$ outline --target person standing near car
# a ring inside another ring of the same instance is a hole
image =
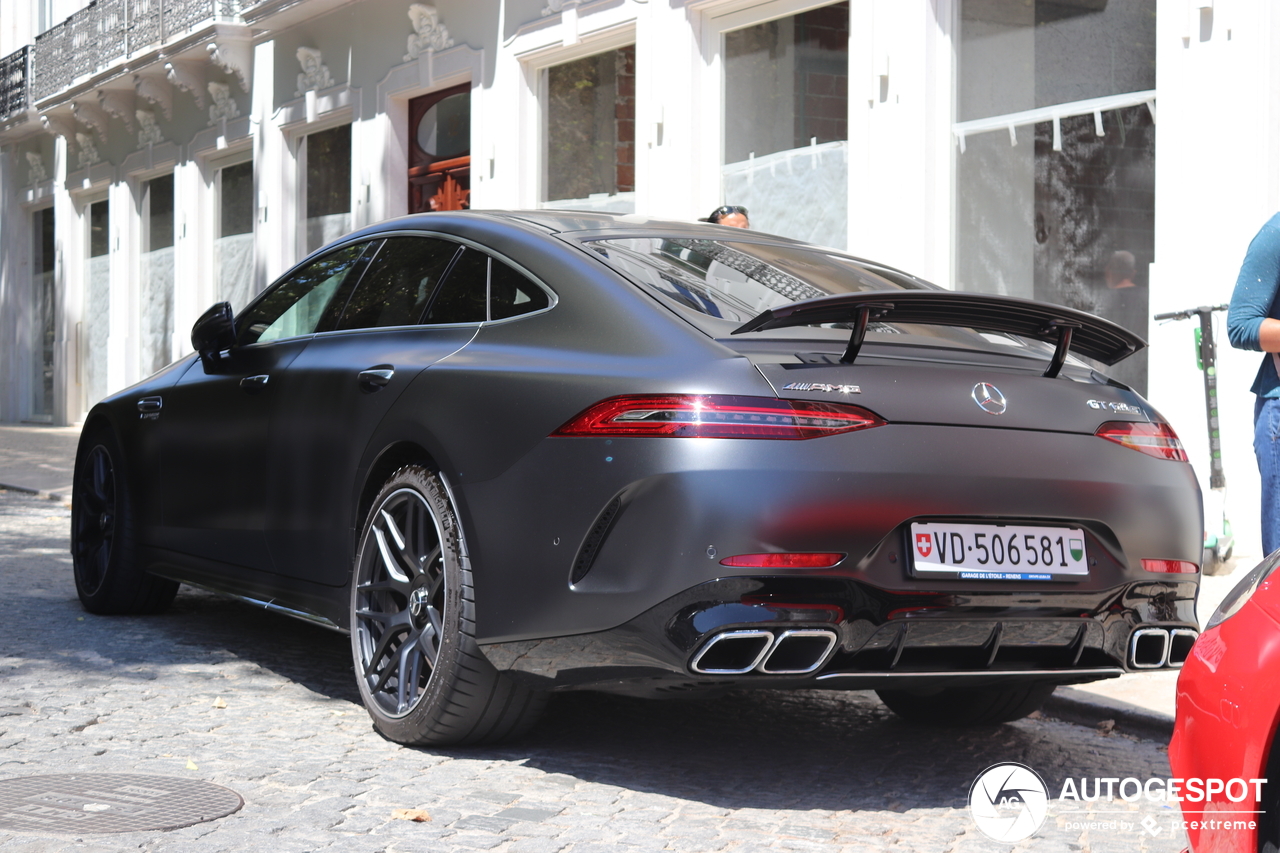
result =
[[[1276,298],[1280,287],[1280,212],[1265,224],[1250,243],[1234,289],[1228,314],[1227,326],[1230,342],[1236,348],[1260,351],[1265,354],[1251,389],[1256,395],[1254,414],[1254,447],[1262,482],[1261,523],[1263,550],[1268,554],[1280,547],[1280,354],[1280,301]]]

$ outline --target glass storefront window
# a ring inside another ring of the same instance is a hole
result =
[[[31,341],[32,389],[30,419],[37,421],[51,421],[53,416],[54,390],[56,321],[55,236],[53,208],[46,208],[32,213],[33,251],[32,266],[32,289],[33,335]]]
[[[81,336],[83,376],[86,409],[93,406],[107,395],[107,344],[110,322],[109,201],[101,200],[88,205],[85,271],[85,309]]]
[[[305,138],[305,185],[306,199],[305,240],[304,251],[309,253],[348,233],[352,228],[351,169],[351,125],[344,125],[309,135]]]
[[[143,184],[140,294],[141,326],[140,354],[142,375],[151,375],[172,361],[173,311],[175,272],[174,243],[174,176],[169,174],[147,181]]]
[[[635,137],[635,46],[628,46],[548,68],[543,71],[546,109],[544,126],[545,166],[542,208],[589,210],[635,213],[634,143]]]
[[[748,207],[752,228],[838,248],[846,247],[848,223],[848,115],[849,3],[842,2],[803,13],[725,33],[723,51],[725,114],[723,167],[724,203]]]
[[[216,282],[216,300],[229,302],[236,313],[245,307],[254,294],[253,281],[254,253],[253,220],[254,216],[253,165],[251,161],[218,169],[216,180],[216,188],[218,208],[218,231],[214,244],[214,255]]]
[[[1032,0],[961,0],[957,75],[955,280],[957,288],[1030,297],[1096,313],[1148,337],[1148,269],[1154,258],[1154,122],[1148,104],[1154,103],[1156,0],[1110,0],[1106,3]],[[1105,371],[1144,394],[1146,389],[1147,367],[1145,351]]]

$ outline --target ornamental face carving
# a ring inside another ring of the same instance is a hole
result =
[[[209,126],[215,126],[223,120],[230,120],[239,117],[240,111],[231,93],[230,86],[222,83],[210,82],[207,87],[213,102],[209,109]]]
[[[26,152],[25,156],[29,165],[29,184],[37,184],[45,182],[48,178],[41,154],[36,152]]]
[[[321,51],[315,48],[305,47],[298,47],[296,55],[302,69],[297,78],[298,89],[295,94],[301,96],[307,91],[325,89],[335,85],[328,68],[323,64]]]
[[[161,143],[163,138],[161,132],[157,124],[154,112],[140,109],[135,112],[140,128],[138,135],[138,142],[140,148]]]
[[[78,132],[75,134],[78,150],[78,165],[80,169],[97,164],[101,159],[95,143],[91,134]]]
[[[407,62],[418,58],[424,51],[439,51],[453,46],[455,42],[448,34],[447,27],[440,22],[438,12],[434,6],[415,2],[408,10],[408,15],[416,32],[408,37],[408,52],[402,60]]]

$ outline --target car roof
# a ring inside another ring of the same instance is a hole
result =
[[[663,219],[637,214],[615,214],[590,211],[556,210],[505,210],[495,209],[420,213],[389,219],[363,229],[360,233],[419,228],[430,230],[444,226],[448,222],[481,221],[517,223],[555,234],[574,234],[580,232],[606,232],[611,235],[648,236],[678,234],[723,239],[731,234],[740,242],[764,242],[809,245],[793,239],[767,233],[700,222]]]
[[[590,211],[560,210],[513,210],[494,209],[419,213],[383,221],[362,229],[348,237],[370,237],[382,232],[404,229],[449,230],[449,224],[504,223],[578,241],[612,238],[616,239],[675,236],[747,243],[799,246],[837,254],[870,269],[894,273],[927,289],[936,289],[937,286],[910,273],[883,263],[849,254],[844,250],[819,246],[779,235],[701,222],[663,219],[640,214],[619,214]]]

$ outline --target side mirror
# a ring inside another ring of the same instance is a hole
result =
[[[192,329],[191,338],[192,346],[204,362],[216,361],[220,352],[233,346],[235,342],[235,331],[232,308],[228,302],[221,302],[211,307],[197,320]]]

